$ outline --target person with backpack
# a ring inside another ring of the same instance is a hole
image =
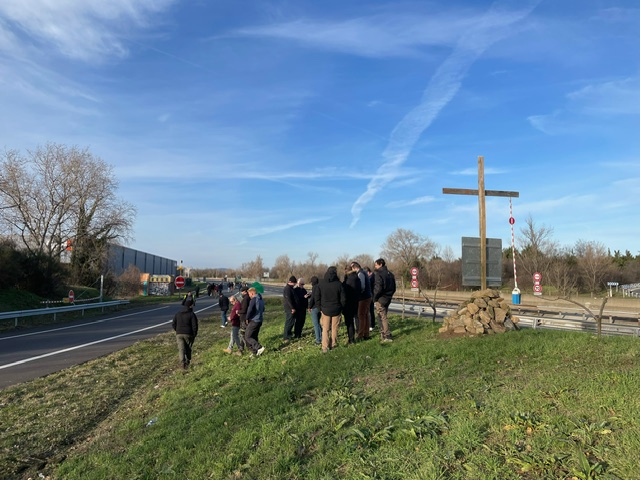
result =
[[[390,331],[387,317],[389,305],[396,290],[396,284],[394,275],[388,269],[384,259],[380,258],[374,262],[375,276],[375,281],[373,293],[373,298],[376,311],[380,319],[380,337],[382,342],[392,342],[392,336]]]

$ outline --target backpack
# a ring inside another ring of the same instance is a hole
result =
[[[388,271],[388,274],[386,279],[385,280],[385,296],[391,297],[395,294],[396,290],[396,283],[395,278],[392,272]]]

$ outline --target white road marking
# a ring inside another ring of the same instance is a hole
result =
[[[52,356],[83,348],[131,335],[162,326],[171,323],[172,319],[158,324],[133,331],[83,344],[47,353],[39,356],[31,357],[11,363],[3,365],[0,365],[0,370],[24,364]],[[48,332],[71,328],[90,324],[83,324],[69,327],[64,327],[57,329],[48,330]],[[197,311],[196,314],[213,307],[213,305]],[[136,315],[134,314],[120,316],[114,318],[121,318],[125,316]],[[102,322],[110,319],[98,321]],[[146,312],[137,312],[141,314]],[[41,334],[46,332],[37,332]],[[15,336],[8,338],[17,338]],[[158,310],[165,307],[160,307]],[[93,322],[93,324],[98,323],[98,322]],[[25,336],[30,334],[20,335]]]

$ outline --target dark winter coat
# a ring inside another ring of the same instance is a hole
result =
[[[182,310],[174,315],[172,326],[176,333],[177,334],[192,335],[190,336],[196,337],[198,332],[198,319],[195,313],[190,306],[184,306]]]
[[[344,314],[351,317],[355,316],[358,306],[360,287],[360,282],[356,272],[351,272],[346,277],[343,283],[344,291],[345,289],[346,302],[343,309]]]
[[[306,310],[308,307],[309,300],[307,296],[307,291],[304,287],[298,286],[294,288],[294,292],[296,299],[297,310]]]
[[[311,295],[309,299],[308,300],[308,309],[312,309],[317,307],[318,306],[316,302],[315,297],[317,294],[319,281],[317,277],[313,276],[310,280],[311,286]]]
[[[375,282],[373,296],[374,302],[378,302],[385,306],[389,305],[396,289],[395,278],[385,265],[377,269],[375,273]]]
[[[247,313],[249,305],[251,299],[248,294],[244,293],[240,302],[241,306],[238,312],[241,324],[245,324],[247,317]]]
[[[226,296],[221,292],[219,298],[218,303],[221,311],[228,311],[230,303],[229,298]]]
[[[315,297],[316,305],[325,316],[340,316],[346,303],[346,296],[343,286],[338,277],[336,267],[329,267],[322,281],[318,283],[317,294]]]
[[[285,311],[298,310],[297,299],[293,285],[287,283],[283,290],[283,306]]]

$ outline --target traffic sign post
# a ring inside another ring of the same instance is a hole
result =
[[[74,291],[72,290],[70,290],[68,294],[69,302],[70,303],[74,303],[75,298]]]
[[[542,276],[539,272],[535,272],[533,275],[533,294],[538,296],[542,295],[542,291],[541,282]]]
[[[176,288],[179,289],[183,288],[185,285],[185,280],[183,276],[177,276],[175,279],[174,283]]]
[[[418,276],[419,271],[417,267],[411,267],[410,272],[412,277],[411,282],[411,290],[414,291],[419,291],[419,287]]]

